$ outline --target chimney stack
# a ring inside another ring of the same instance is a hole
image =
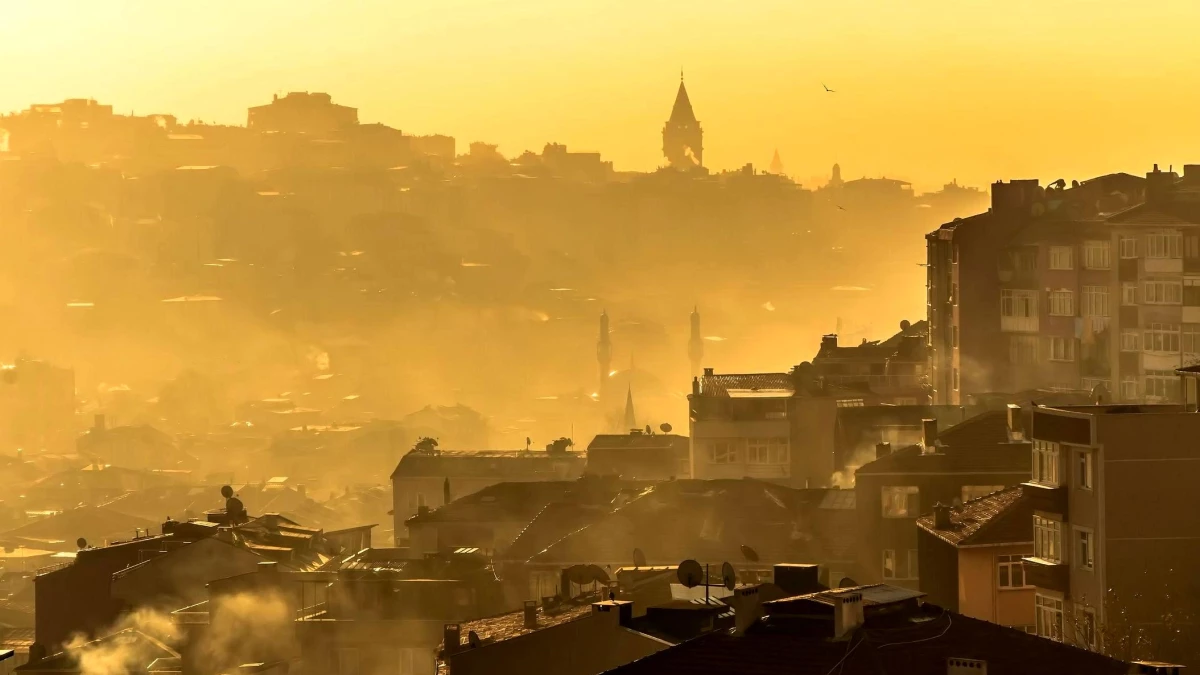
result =
[[[890,442],[881,442],[876,444],[875,458],[879,459],[891,454],[891,446]]]
[[[943,530],[951,528],[951,506],[939,502],[933,507],[934,517],[934,524],[937,529]]]
[[[461,647],[461,629],[460,624],[445,624],[444,629],[443,646],[444,652],[447,656],[456,653]]]
[[[922,419],[922,426],[923,433],[922,454],[930,454],[936,451],[938,436],[938,427],[936,419]]]
[[[823,336],[821,342],[821,351],[825,351],[827,349],[836,349],[838,346],[838,338],[837,334],[829,334]]]
[[[533,630],[537,628],[537,602],[533,600],[528,600],[524,602],[524,628],[526,629]]]
[[[703,369],[703,373],[705,377],[712,377],[714,374],[714,369],[710,367],[706,367]]]

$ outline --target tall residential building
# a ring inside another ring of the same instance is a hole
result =
[[[1034,180],[999,182],[992,186],[992,207],[988,212],[945,224],[927,236],[928,308],[931,377],[936,403],[957,404],[976,394],[1037,389],[1092,391],[1102,401],[1174,400],[1178,396],[1173,369],[1200,360],[1200,204],[1194,197],[1200,190],[1200,165],[1188,165],[1182,177],[1156,167],[1144,179],[1127,174],[1111,174],[1068,186],[1061,180],[1043,188]]]
[[[670,117],[663,128],[663,152],[670,167],[682,169],[698,168],[703,166],[703,132],[700,124],[695,117],[681,72],[680,83]]]
[[[1191,616],[1200,569],[1200,518],[1192,492],[1200,481],[1200,461],[1194,440],[1200,433],[1200,418],[1193,405],[1095,405],[1034,408],[1031,421],[1032,479],[1023,489],[1033,500],[1034,555],[1024,558],[1025,581],[1036,588],[1035,613],[1037,634],[1093,649],[1119,650],[1130,646],[1121,643],[1141,633],[1157,651],[1157,658],[1193,663],[1196,653],[1195,631],[1180,614]]]

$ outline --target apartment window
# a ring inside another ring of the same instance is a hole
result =
[[[1078,568],[1085,570],[1094,570],[1094,556],[1095,552],[1094,543],[1094,534],[1089,528],[1075,528],[1076,542],[1076,557],[1075,561]]]
[[[1123,401],[1135,401],[1138,397],[1138,381],[1137,376],[1123,376],[1120,383],[1120,393]]]
[[[1145,257],[1150,258],[1182,258],[1182,235],[1178,233],[1154,233],[1146,235],[1146,248]]]
[[[1111,244],[1107,241],[1088,241],[1084,243],[1084,267],[1088,269],[1101,270],[1111,269]]]
[[[1080,489],[1089,490],[1093,489],[1093,455],[1091,451],[1087,450],[1079,450],[1077,453],[1077,484]]]
[[[1183,289],[1181,281],[1167,280],[1148,280],[1143,283],[1143,301],[1147,304],[1181,304],[1183,299]]]
[[[1032,451],[1033,455],[1033,481],[1049,485],[1059,485],[1058,476],[1059,444],[1034,439]]]
[[[1138,287],[1136,282],[1124,282],[1122,285],[1122,304],[1128,306],[1130,305],[1138,305]]]
[[[1074,311],[1073,292],[1068,290],[1049,291],[1049,314],[1055,316],[1074,316]]]
[[[1186,306],[1200,306],[1200,278],[1185,278],[1183,281],[1183,304]]]
[[[1022,588],[1026,587],[1024,568],[1021,555],[997,555],[998,587],[1003,589]]]
[[[989,495],[1004,489],[1003,485],[967,485],[962,487],[961,492],[961,498],[963,502],[966,502]]]
[[[1031,272],[1036,270],[1036,250],[1028,248],[1012,249],[1007,251],[1010,269],[1021,272]]]
[[[1044,560],[1056,563],[1063,562],[1062,556],[1061,535],[1062,525],[1061,521],[1049,519],[1035,514],[1034,521],[1035,556]]]
[[[865,403],[864,399],[859,398],[857,399],[839,399],[835,402],[837,407],[864,407]]]
[[[359,654],[357,649],[349,648],[338,648],[336,652],[337,662],[337,675],[356,675],[359,671]]]
[[[1136,352],[1141,350],[1140,343],[1140,332],[1136,329],[1122,329],[1120,335],[1120,347],[1121,351],[1125,351]]]
[[[1121,237],[1119,241],[1119,254],[1122,259],[1136,259],[1138,256],[1137,238],[1133,237]]]
[[[1094,609],[1090,607],[1082,605],[1077,605],[1078,622],[1078,638],[1077,642],[1082,646],[1093,651],[1097,651],[1098,647],[1096,614]]]
[[[1184,353],[1193,355],[1200,354],[1200,324],[1190,323],[1186,323],[1182,325],[1181,336],[1181,348]]]
[[[1175,353],[1180,352],[1180,326],[1176,324],[1151,323],[1144,333],[1143,349],[1148,352]]]
[[[1014,289],[1003,289],[1001,293],[1001,315],[1004,317],[1029,318],[1037,316],[1037,295],[1036,291]]]
[[[1033,364],[1038,362],[1037,354],[1038,350],[1038,339],[1036,335],[1016,335],[1010,337],[1010,362],[1014,364]]]
[[[1184,257],[1189,258],[1200,258],[1200,236],[1196,235],[1189,235],[1184,238]]]
[[[1073,269],[1073,248],[1066,246],[1051,246],[1049,249],[1049,268],[1052,270],[1069,270]]]
[[[959,344],[959,327],[955,324],[952,328],[952,348],[958,348]]]
[[[960,376],[959,369],[956,367],[952,369],[952,375],[953,389],[957,392],[960,388]]]
[[[916,518],[920,515],[919,496],[919,488],[915,486],[884,486],[882,490],[882,515],[886,518]]]
[[[710,462],[714,464],[727,464],[739,462],[736,442],[729,440],[709,442]]]
[[[1143,389],[1147,398],[1166,400],[1178,400],[1180,391],[1178,376],[1173,371],[1145,370],[1145,383]]]
[[[1086,317],[1105,317],[1109,316],[1109,290],[1107,286],[1084,286],[1082,290],[1082,315]]]
[[[893,580],[914,580],[918,578],[917,549],[901,550],[884,549],[883,554],[882,570],[884,579]]]
[[[786,438],[763,438],[761,439],[750,439],[747,443],[747,463],[752,464],[777,465],[789,465],[789,446]]]
[[[1047,338],[1049,360],[1054,361],[1074,361],[1074,338],[1056,337],[1052,336]]]
[[[1063,638],[1063,600],[1040,594],[1035,594],[1035,615],[1037,635],[1061,642]]]

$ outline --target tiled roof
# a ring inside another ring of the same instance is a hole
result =
[[[1007,442],[1006,413],[994,411],[971,418],[940,433],[937,452],[924,454],[921,446],[908,446],[857,468],[856,475],[865,475],[889,473],[913,474],[932,473],[950,473],[967,474],[985,472],[1011,473],[1015,476],[1029,476],[1031,469],[1030,444],[1023,442]]]
[[[689,448],[689,437],[672,434],[651,434],[637,433],[635,434],[603,434],[595,436],[587,448],[589,453],[599,449],[608,449],[613,448],[628,449]]]
[[[1065,673],[1088,673],[1092,675],[1120,675],[1129,672],[1130,664],[1014,629],[945,611],[930,604],[915,613],[868,618],[867,624],[846,640],[837,640],[772,622],[769,617],[740,636],[724,631],[710,633],[609,671],[613,675],[714,675],[732,673],[743,675],[875,675],[926,675],[946,672],[948,658],[986,660],[989,672],[1001,675],[1008,673],[1027,675],[1061,675]]]
[[[563,606],[557,611],[548,613],[540,605],[537,610],[537,628],[526,628],[524,621],[524,609],[495,616],[473,620],[460,624],[460,634],[465,641],[470,632],[474,632],[482,642],[499,642],[578,619],[589,615],[593,611],[589,604]],[[442,675],[448,672],[445,659],[439,659],[437,674]]]
[[[549,503],[529,523],[508,547],[496,555],[498,559],[512,561],[525,561],[567,535],[590,525],[612,510],[566,502]]]
[[[1033,510],[1031,501],[1026,498],[1023,487],[1018,485],[973,500],[951,510],[950,518],[951,526],[947,528],[937,528],[932,514],[917,519],[918,526],[951,545],[962,546],[993,544],[1026,543],[1033,541],[1032,522]]]
[[[529,522],[548,504],[565,496],[574,485],[575,481],[500,482],[455,500],[448,504],[410,518],[406,522],[410,525],[433,522],[481,522],[514,521]]]
[[[794,378],[788,373],[758,373],[756,374],[722,374],[704,375],[700,377],[700,389],[701,395],[710,396],[729,396],[729,390],[764,391],[782,391],[789,395],[794,391]]]
[[[485,451],[439,451],[435,454],[427,454],[410,450],[400,461],[390,477],[472,477],[487,476],[545,480],[557,477],[572,478],[580,473],[586,460],[586,454],[582,452],[550,453],[543,450],[489,450]],[[566,471],[574,475],[562,476],[557,468],[563,464],[568,464]]]
[[[1007,411],[988,411],[952,426],[939,434],[939,440],[952,447],[990,445],[1008,443],[1007,422]]]

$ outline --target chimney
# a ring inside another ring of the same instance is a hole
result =
[[[733,595],[728,602],[733,607],[735,614],[735,634],[742,635],[748,628],[756,623],[764,615],[759,585],[735,588]]]
[[[600,614],[607,615],[614,619],[617,625],[628,625],[632,619],[633,602],[625,600],[608,600],[591,604],[593,615]]]
[[[1021,442],[1025,441],[1024,422],[1020,405],[1011,403],[1007,405],[1007,429],[1010,442]]]
[[[302,484],[295,486],[296,491],[300,497],[305,498],[306,496],[306,486]]]
[[[781,563],[773,565],[773,583],[790,595],[802,595],[820,590],[819,577],[819,566],[815,564],[803,564]]]
[[[106,427],[106,419],[104,413],[99,413],[94,416],[94,421],[93,430],[97,432],[101,432],[105,431]]]
[[[1160,203],[1164,201],[1179,176],[1172,171],[1161,172],[1157,164],[1155,164],[1152,172],[1146,173],[1146,203],[1151,204]]]
[[[890,442],[881,442],[876,444],[875,458],[878,459],[885,457],[891,453],[891,446]]]
[[[444,652],[447,656],[456,653],[461,647],[461,629],[460,624],[444,624],[443,645]]]
[[[835,334],[831,334],[822,336],[820,351],[824,351],[827,349],[836,349],[838,346],[838,336]]]
[[[698,377],[694,377],[692,383],[692,395],[700,395],[700,383]]]
[[[947,675],[986,675],[987,671],[987,665],[986,661],[973,659],[953,658],[947,658]]]
[[[832,596],[834,603],[834,638],[839,640],[863,624],[864,617],[861,593],[853,592],[847,592]]]
[[[712,377],[714,374],[714,369],[710,367],[707,367],[703,369],[703,373],[705,377]]]
[[[1180,675],[1184,669],[1185,666],[1160,662],[1135,661],[1130,671],[1134,673],[1149,675]]]
[[[933,454],[936,450],[938,439],[938,428],[936,419],[922,419],[922,426],[923,433],[922,450],[922,454]]]
[[[992,211],[996,213],[1021,213],[1025,215],[1029,215],[1039,188],[1039,182],[1035,179],[1026,179],[1022,180],[1013,180],[1007,183],[1000,181],[993,183],[991,193]]]
[[[942,530],[948,529],[952,526],[951,519],[951,506],[939,502],[933,507],[934,515],[934,524],[937,529]]]
[[[524,602],[524,628],[531,630],[538,628],[537,615],[537,602],[533,600],[528,600]]]

